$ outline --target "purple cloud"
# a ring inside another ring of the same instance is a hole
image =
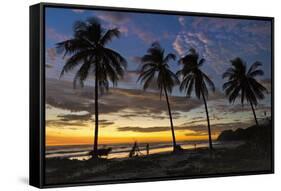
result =
[[[187,21],[184,17],[178,17],[179,22],[183,28],[177,35],[172,45],[174,49],[180,56],[184,56],[190,48],[196,48],[200,55],[204,57],[212,68],[217,74],[221,74],[225,69],[227,63],[236,56],[243,56],[246,54],[252,56],[258,56],[263,51],[270,51],[270,42],[268,39],[271,33],[269,25],[269,22],[260,22],[249,20],[228,19],[220,18],[209,18],[195,17]]]
[[[50,64],[54,64],[57,58],[57,53],[55,48],[47,48],[46,53],[46,62]]]
[[[130,17],[129,14],[124,13],[120,12],[108,12],[104,13],[97,15],[98,18],[105,21],[109,23],[116,24],[114,25],[118,24],[122,24],[127,23],[130,21]]]
[[[138,27],[134,27],[132,31],[137,37],[147,44],[150,44],[157,40],[159,40],[159,38],[155,37],[153,33],[149,32],[148,31]]]
[[[185,25],[185,20],[183,16],[179,16],[181,17],[178,17],[178,20],[181,26],[184,27]]]
[[[46,29],[46,38],[52,40],[59,41],[63,41],[69,38],[69,36],[64,34],[62,34],[56,31],[56,29],[52,28],[47,26]]]

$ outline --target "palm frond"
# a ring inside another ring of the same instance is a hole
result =
[[[200,60],[198,64],[198,67],[203,65],[205,61],[205,59],[203,58],[201,59]]]
[[[78,80],[82,88],[84,86],[84,82],[87,78],[89,74],[89,72],[91,65],[91,61],[87,59],[86,58],[84,63],[76,73],[74,78],[73,83],[74,88],[76,88],[77,84],[77,82]]]
[[[228,93],[229,97],[229,101],[230,103],[234,103],[239,94],[239,93],[241,90],[240,86],[235,86],[232,90],[232,91]]]
[[[203,81],[205,78],[205,80],[210,88],[211,88],[212,91],[215,91],[215,86],[213,82],[206,74],[202,72],[203,77]]]
[[[170,53],[164,58],[163,62],[165,63],[169,63],[170,61],[174,61],[176,59],[176,55],[171,53]]]
[[[91,55],[95,52],[91,51],[81,51],[83,52],[79,52],[73,55],[66,60],[65,65],[64,65],[62,70],[60,76],[61,77],[66,73],[69,71],[74,69],[77,65],[82,64],[85,60],[86,58],[91,57]]]
[[[262,66],[262,63],[258,61],[257,61],[253,63],[249,69],[247,74],[249,74],[256,70],[259,66]]]
[[[119,28],[113,28],[115,29],[111,29],[106,32],[103,36],[100,41],[100,44],[103,46],[112,41],[114,37],[115,38],[119,38],[121,33],[120,32],[118,29]]]
[[[254,70],[256,71],[252,71],[251,73],[248,73],[248,76],[253,77],[251,78],[258,76],[263,76],[264,74],[263,70]]]
[[[235,74],[235,70],[232,68],[230,68],[226,70],[227,71],[223,73],[222,78],[233,78],[233,77]]]
[[[150,75],[147,76],[144,83],[143,88],[145,90],[151,85],[152,81],[154,78],[154,74],[155,73],[151,72]]]

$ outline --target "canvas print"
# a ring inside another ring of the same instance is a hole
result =
[[[272,123],[271,119],[272,109],[272,20],[220,17],[213,16],[183,15],[75,8],[47,7],[44,14],[45,64],[45,139],[44,180],[46,185],[130,180],[128,181],[168,178],[184,178],[202,176],[268,172],[272,172]]]

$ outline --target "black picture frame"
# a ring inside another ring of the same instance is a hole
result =
[[[30,136],[29,175],[29,184],[39,188],[46,188],[89,185],[110,184],[121,183],[144,182],[182,179],[201,178],[235,176],[264,174],[269,174],[274,173],[274,17],[265,17],[242,15],[219,14],[207,13],[200,13],[176,11],[159,10],[111,7],[66,4],[46,3],[40,3],[35,5],[30,6],[30,87],[30,114]],[[272,88],[271,95],[272,131],[272,143],[271,162],[272,166],[270,170],[264,171],[230,173],[221,173],[204,175],[182,176],[159,178],[150,178],[128,179],[113,181],[86,182],[58,184],[52,185],[45,184],[45,102],[45,22],[45,8],[48,7],[75,9],[103,10],[108,11],[133,12],[142,13],[149,13],[171,15],[196,16],[205,17],[230,18],[256,20],[263,20],[271,22],[271,84]]]

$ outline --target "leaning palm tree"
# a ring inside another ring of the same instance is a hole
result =
[[[199,56],[195,49],[191,48],[188,54],[179,60],[179,63],[183,65],[182,69],[181,70],[177,72],[177,75],[182,77],[182,80],[180,86],[180,91],[185,91],[186,97],[190,97],[194,89],[196,97],[199,99],[202,97],[204,104],[206,113],[208,129],[209,143],[209,147],[212,152],[213,147],[212,144],[211,132],[209,116],[206,98],[207,99],[208,96],[208,89],[207,85],[213,91],[215,91],[215,86],[213,82],[211,80],[201,69],[201,67],[205,61],[203,58],[199,59]]]
[[[171,71],[169,66],[169,62],[176,59],[175,55],[171,53],[165,55],[165,51],[158,42],[154,42],[148,50],[146,55],[143,56],[141,60],[143,65],[142,66],[138,80],[140,80],[143,85],[143,89],[146,90],[152,84],[153,80],[156,80],[157,87],[160,91],[160,100],[163,92],[163,90],[165,95],[168,108],[173,142],[173,150],[175,151],[179,150],[180,147],[176,144],[176,140],[174,130],[173,122],[170,105],[168,95],[168,93],[171,93],[174,86],[179,83],[177,76]]]
[[[228,81],[223,84],[223,89],[228,97],[230,103],[234,103],[236,99],[236,98],[240,97],[242,106],[243,106],[245,98],[248,103],[250,103],[256,124],[258,127],[258,122],[255,111],[254,106],[257,106],[258,102],[258,99],[262,99],[265,97],[264,96],[263,92],[267,92],[266,88],[258,82],[254,77],[261,76],[264,74],[263,70],[259,69],[258,67],[262,65],[261,63],[257,61],[258,62],[253,63],[247,71],[247,66],[245,62],[240,58],[239,57],[232,60],[231,61],[231,65],[233,66],[226,70],[227,71],[223,74],[223,78],[227,78]]]
[[[61,72],[61,76],[79,66],[79,67],[75,74],[73,84],[75,89],[77,82],[83,87],[84,82],[90,75],[94,76],[95,82],[95,124],[94,137],[93,156],[97,158],[98,142],[99,111],[98,100],[99,93],[102,93],[109,88],[109,82],[112,82],[113,86],[117,85],[117,81],[122,77],[126,68],[126,61],[119,53],[112,49],[106,47],[106,45],[114,39],[120,37],[120,31],[116,28],[107,30],[102,27],[98,20],[94,18],[90,18],[84,22],[85,21],[77,21],[73,27],[74,33],[73,37],[67,40],[57,43],[57,48],[63,51],[65,56],[69,56],[66,61]]]

